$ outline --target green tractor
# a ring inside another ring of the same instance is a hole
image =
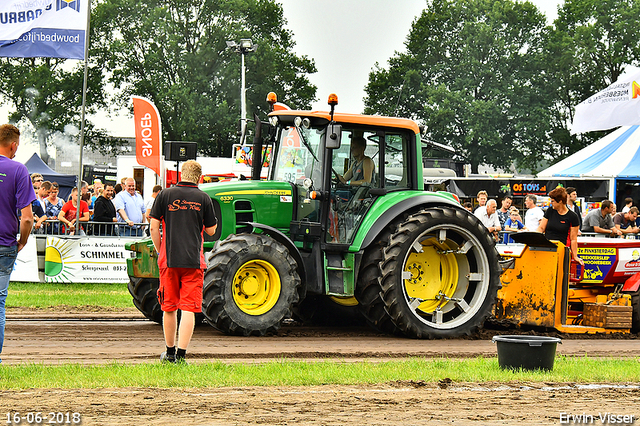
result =
[[[205,245],[208,264],[204,279],[202,313],[206,322],[224,333],[249,336],[276,332],[284,320],[296,313],[301,319],[328,312],[334,302],[362,316],[366,322],[379,330],[415,338],[453,337],[471,333],[490,315],[500,285],[498,257],[492,238],[479,220],[463,208],[453,195],[445,192],[428,192],[424,188],[420,131],[416,123],[408,119],[334,113],[337,98],[331,96],[331,112],[283,110],[270,112],[267,124],[255,117],[256,124],[253,151],[255,158],[252,167],[252,180],[204,184],[199,187],[212,197],[219,224],[216,234]],[[136,307],[150,319],[161,323],[162,315],[157,299],[158,269],[152,243],[148,240],[130,244],[129,249],[136,252],[136,257],[128,260],[129,286]],[[343,176],[350,166],[350,145],[356,139],[366,141],[365,154],[375,165],[369,181],[358,185],[343,182]],[[270,153],[268,180],[259,180],[266,152]]]

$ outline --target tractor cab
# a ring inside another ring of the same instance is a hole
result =
[[[395,119],[386,128],[380,118],[330,112],[292,111],[274,111],[270,115],[272,155],[269,179],[273,181],[289,182],[295,189],[296,196],[292,226],[292,237],[297,240],[308,240],[316,238],[324,243],[345,245],[345,249],[353,244],[363,219],[378,197],[396,191],[417,190],[422,171],[414,165],[422,163],[414,160],[421,154],[416,148],[416,135],[419,131],[416,125],[409,120]],[[337,101],[335,97],[332,106],[332,111]]]

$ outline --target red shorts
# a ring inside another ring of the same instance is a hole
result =
[[[197,313],[202,311],[202,294],[204,270],[193,268],[160,268],[160,284],[157,295],[163,312],[172,312],[178,309],[185,311]]]

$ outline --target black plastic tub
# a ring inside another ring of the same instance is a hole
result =
[[[552,337],[519,335],[506,335],[502,336],[494,336],[491,341],[497,343],[498,360],[500,368],[535,370],[552,370],[553,368],[557,344],[561,343],[561,339]]]

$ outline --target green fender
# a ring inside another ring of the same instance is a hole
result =
[[[393,192],[378,198],[369,210],[360,227],[349,250],[351,252],[357,252],[366,248],[373,243],[375,239],[385,227],[404,213],[410,210],[425,207],[441,206],[445,205],[464,209],[452,194],[445,192],[402,191],[400,192]]]

